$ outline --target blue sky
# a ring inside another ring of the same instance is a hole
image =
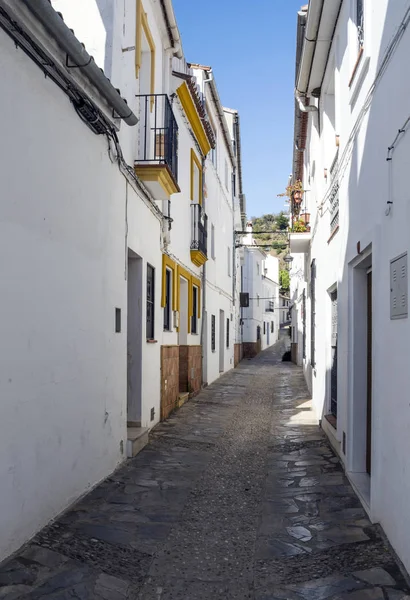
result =
[[[284,199],[276,196],[285,189],[292,164],[294,64],[297,12],[305,2],[301,0],[256,0],[252,2],[241,0],[209,0],[205,3],[194,0],[174,0],[173,3],[187,61],[199,63],[212,66],[222,103],[227,107],[239,109],[241,120],[243,175],[244,189],[247,199],[247,212],[249,217],[279,211],[285,206]]]

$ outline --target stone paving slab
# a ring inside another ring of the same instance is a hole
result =
[[[410,593],[405,580],[378,527],[370,523],[324,435],[315,422],[301,369],[280,360],[289,340],[284,338],[274,347],[247,361],[206,389],[150,434],[150,445],[49,526],[12,558],[0,565],[0,600],[38,599],[131,600],[410,600]]]

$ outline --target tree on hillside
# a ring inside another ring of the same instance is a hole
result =
[[[279,259],[279,269],[285,269],[286,265],[283,259],[287,252],[288,243],[286,233],[288,225],[288,219],[285,213],[282,212],[277,214],[273,213],[251,218],[255,242],[262,245],[264,251],[269,252]],[[286,220],[286,226],[283,225]]]
[[[289,271],[285,270],[280,270],[280,271],[279,275],[281,292],[285,294],[289,292],[290,288],[290,278]]]
[[[289,224],[289,220],[286,214],[282,211],[276,216],[276,225],[279,230],[285,230],[288,228]]]

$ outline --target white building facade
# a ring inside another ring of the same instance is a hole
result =
[[[217,119],[219,105],[215,104],[215,133],[210,126],[194,73],[186,66],[171,1],[87,2],[60,0],[17,3],[0,0],[0,71],[4,88],[2,130],[8,141],[0,166],[4,196],[0,218],[2,253],[5,259],[2,280],[3,305],[1,378],[3,414],[0,427],[1,515],[0,560],[11,553],[54,517],[108,475],[147,440],[147,431],[195,392],[233,366],[234,331],[228,342],[228,321],[233,313],[234,296],[233,273],[234,206],[237,199],[231,185],[238,157],[223,139],[224,118]],[[215,229],[214,253],[222,268],[204,277],[208,256],[204,198]],[[224,326],[223,361],[218,351],[205,358],[204,349],[211,347],[211,314]],[[207,191],[205,174],[215,137],[221,138],[219,175],[210,177]],[[31,432],[20,437],[15,431]]]
[[[280,293],[279,298],[279,307],[280,319],[279,317],[280,326],[282,326],[290,322],[290,302],[289,297],[286,296]]]
[[[341,2],[311,0],[308,12],[305,7],[298,15],[298,33],[295,123],[294,181],[301,179],[305,193],[302,208],[292,199],[294,222],[305,212],[308,231],[290,233],[290,247],[294,256],[291,285],[293,339],[295,360],[304,367],[317,416],[342,460],[348,475],[373,521],[379,522],[408,571],[410,567],[410,530],[406,502],[410,489],[408,389],[410,375],[405,363],[409,354],[408,285],[407,265],[409,216],[407,199],[406,162],[410,146],[407,98],[409,83],[403,73],[410,47],[408,3],[385,0]],[[316,44],[318,30],[322,41]]]
[[[242,293],[247,295],[244,300],[247,305],[241,308],[241,318],[243,330],[243,356],[248,359],[256,356],[259,352],[271,346],[278,340],[279,334],[280,313],[279,308],[279,259],[265,252],[257,246],[252,234],[252,225],[248,222],[247,227],[248,234],[242,238],[243,244],[241,251],[242,266]]]

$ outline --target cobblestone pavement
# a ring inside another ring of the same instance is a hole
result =
[[[371,525],[343,474],[342,469],[312,417],[301,369],[280,360],[286,344],[285,338],[274,347],[221,378],[154,431],[149,446],[52,525],[46,528],[14,558],[0,566],[0,599],[15,599],[196,600],[324,600],[410,600],[404,579],[377,526]]]

